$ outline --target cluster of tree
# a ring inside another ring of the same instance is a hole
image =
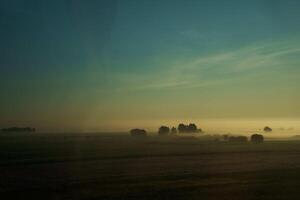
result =
[[[130,129],[130,134],[133,136],[147,136],[147,134],[146,130],[142,129],[132,129],[131,131]]]
[[[177,129],[174,127],[173,126],[170,130],[170,128],[166,126],[161,126],[158,131],[158,134],[161,135],[167,135],[172,134],[173,135],[177,133]]]
[[[3,132],[35,132],[36,130],[35,128],[27,127],[21,128],[23,127],[12,127],[8,128],[4,128],[0,130]]]
[[[158,131],[158,134],[161,135],[168,135],[170,132],[170,128],[166,126],[161,126]]]
[[[202,132],[202,130],[197,128],[197,126],[193,123],[188,124],[190,125],[186,125],[181,123],[181,124],[178,125],[178,132],[181,133],[193,133]]]
[[[264,142],[264,138],[263,135],[257,134],[253,134],[251,137],[251,142],[256,143],[260,143]]]
[[[264,126],[264,131],[267,132],[272,132],[272,128],[271,128],[267,126],[265,128]]]
[[[178,132],[183,133],[189,133],[202,132],[202,130],[196,128],[198,127],[194,124],[185,125],[183,124],[179,124],[178,128]],[[223,135],[223,140],[226,141],[234,143],[246,143],[249,139],[245,136],[237,136]],[[166,126],[161,126],[158,131],[159,136],[160,135],[164,135],[175,134],[177,133],[177,129],[174,127],[170,128]],[[250,140],[253,143],[263,143],[264,141],[264,136],[259,134],[255,134],[251,135]],[[133,129],[129,131],[132,136],[147,136],[147,134],[146,130],[142,129]],[[20,132],[20,128],[8,128],[10,129],[5,129],[6,131],[9,130],[19,130]],[[26,128],[21,128],[21,130],[32,130],[34,131],[36,129]],[[2,131],[4,130],[3,128]]]
[[[245,136],[235,136],[223,135],[224,142],[225,141],[239,143],[244,143],[248,141],[248,138]],[[253,143],[260,143],[264,142],[264,136],[259,134],[253,134],[252,136],[251,134],[250,141]]]
[[[189,125],[185,125],[181,123],[182,124],[179,124],[177,129],[174,127],[171,128],[171,129],[167,126],[162,126],[158,129],[158,133],[159,135],[163,135],[176,134],[178,130],[179,133],[193,133],[202,132],[202,130],[197,128],[197,126],[195,124],[191,123]]]

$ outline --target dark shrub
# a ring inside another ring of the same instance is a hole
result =
[[[256,143],[260,143],[264,142],[264,136],[259,134],[253,134],[251,137],[251,142]]]
[[[143,129],[132,129],[131,131],[130,129],[130,134],[133,136],[146,136],[147,134],[147,132]]]

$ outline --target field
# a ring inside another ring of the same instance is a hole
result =
[[[299,199],[300,191],[300,141],[267,141],[263,144],[233,144],[202,139],[151,136],[146,138],[135,138],[128,136],[111,136],[100,134],[90,134],[86,135],[74,134],[40,134],[36,133],[29,135],[0,135],[0,193],[1,199],[100,199],[175,199],[226,199],[230,200],[239,199],[245,200],[250,199]]]

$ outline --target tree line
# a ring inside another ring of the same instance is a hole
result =
[[[201,128],[197,128],[197,125],[193,123],[191,123],[187,125],[180,123],[177,128],[175,127],[170,128],[170,127],[163,125],[159,127],[158,131],[158,135],[173,135],[177,133],[201,133],[203,132]],[[133,136],[140,136],[147,135],[147,134],[146,130],[142,129],[135,128],[135,129],[130,130],[130,134]]]
[[[182,123],[181,123],[176,127],[178,128],[173,127],[171,128],[167,126],[160,126],[157,133],[161,136],[171,135],[175,135],[177,133],[203,133],[202,129],[197,127],[197,125],[193,123],[186,125]],[[245,136],[237,136],[223,135],[223,141],[226,141],[234,143],[243,143],[248,141],[248,138]],[[250,141],[254,143],[262,143],[264,140],[264,136],[260,134],[254,134],[250,136]],[[133,136],[145,136],[147,135],[147,131],[143,129],[136,129],[138,128],[130,130],[130,134]],[[267,125],[264,129],[265,132],[270,132],[273,130],[269,127]]]

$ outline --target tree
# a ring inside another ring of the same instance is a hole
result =
[[[130,129],[130,134],[133,136],[146,136],[147,134],[147,132],[143,129],[132,129],[131,131]]]
[[[192,133],[194,133],[198,131],[197,128],[197,127],[194,123],[190,123],[187,128],[187,132]]]
[[[265,128],[264,126],[264,131],[267,132],[272,132],[272,128],[271,128],[267,126]]]
[[[196,125],[197,124],[191,123],[189,125],[185,125],[181,123],[181,124],[178,125],[178,132],[183,133],[193,133],[202,132],[202,129],[198,129]]]
[[[182,133],[186,132],[186,126],[183,124],[181,122],[178,126],[178,132]]]
[[[176,134],[177,133],[177,129],[174,127],[172,127],[171,130],[171,134]]]
[[[170,128],[166,126],[161,126],[158,131],[158,134],[161,135],[168,135],[170,132]]]
[[[264,136],[259,134],[255,134],[251,135],[251,142],[256,143],[262,143],[264,140]]]

